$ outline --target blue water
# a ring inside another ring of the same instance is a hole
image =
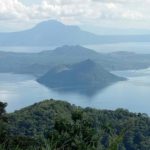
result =
[[[126,51],[140,53],[147,53],[145,54],[149,53],[150,55],[150,42],[133,42],[131,43],[119,43],[107,44],[91,45],[83,45],[86,47],[94,50],[98,52],[106,53],[118,51]],[[51,47],[0,47],[0,51],[4,51],[19,52],[27,52],[31,53],[35,52],[34,53],[43,51],[48,50],[52,50],[56,48],[58,46],[55,46]]]
[[[123,108],[128,109],[133,112],[138,112],[150,114],[150,69],[143,69],[145,70],[141,70],[137,71],[136,70],[128,71],[113,72],[116,73],[114,74],[121,75],[128,78],[128,81],[124,81],[116,83],[108,87],[101,91],[100,91],[92,97],[87,97],[83,95],[75,93],[68,93],[70,94],[56,92],[51,90],[40,84],[36,82],[34,77],[32,76],[27,75],[11,74],[0,74],[0,99],[8,103],[7,111],[11,112],[13,111],[24,107],[40,101],[44,99],[48,99],[52,98],[61,100],[65,100],[73,104],[75,104],[84,107],[91,106],[89,107],[104,109],[111,109],[113,110],[119,108]]]
[[[85,45],[85,47],[92,49],[98,52],[108,53],[111,52],[121,51],[125,51],[139,53],[150,54],[150,42],[132,42],[130,43],[117,43],[107,44],[91,45]]]
[[[22,46],[18,47],[10,47],[4,46],[6,47],[0,47],[0,51],[9,52],[18,52],[25,53],[23,52],[30,53],[35,53],[43,51],[52,50],[53,50],[58,46],[44,47],[26,47]]]

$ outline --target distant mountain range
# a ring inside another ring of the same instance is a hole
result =
[[[44,74],[54,67],[61,65],[65,65],[78,63],[87,59],[90,59],[99,64],[104,68],[109,71],[114,70],[121,70],[138,69],[142,69],[150,67],[150,54],[139,54],[127,52],[118,52],[105,54],[96,52],[90,49],[85,48],[77,45],[78,46],[65,46],[59,47],[53,50],[46,51],[38,53],[22,53],[4,52],[0,52],[0,72],[3,73],[14,72],[12,73],[32,74],[38,76]]]
[[[105,43],[124,42],[150,42],[150,35],[105,35],[107,36],[93,34],[82,30],[77,26],[65,25],[57,21],[53,20],[51,20],[40,23],[31,29],[23,31],[18,32],[4,33],[0,33],[0,46],[53,46],[72,45],[78,45],[98,44]]]
[[[39,82],[53,89],[60,91],[67,91],[79,92],[90,95],[94,93],[98,90],[102,89],[111,84],[115,82],[125,80],[125,78],[119,77],[110,73],[98,64],[93,61],[89,59],[79,63],[68,66],[67,65],[65,66],[59,67],[52,69],[49,71],[44,75],[37,80]]]

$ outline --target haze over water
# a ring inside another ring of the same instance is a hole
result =
[[[98,52],[105,53],[120,51],[126,51],[130,52],[150,54],[150,42],[133,42],[129,43],[119,43],[107,44],[91,45],[85,45],[83,46],[89,48]],[[46,47],[0,47],[0,51],[15,52],[23,52],[34,53],[43,51],[48,50],[53,50],[57,47],[59,46],[48,47],[44,46]]]
[[[144,69],[139,71],[132,70],[134,71],[122,71],[114,72],[118,75],[126,77],[130,80],[127,81],[119,82],[100,91],[92,97],[89,97],[75,93],[60,93],[56,91],[51,90],[35,81],[35,77],[28,75],[4,74],[0,74],[0,94],[1,100],[8,102],[7,110],[10,112],[30,105],[36,102],[40,101],[44,99],[51,99],[49,98],[65,100],[71,103],[84,107],[91,107],[103,109],[112,109],[123,108],[128,109],[133,112],[137,112],[146,113],[150,115],[150,108],[149,110],[150,104],[149,94],[150,88],[150,69]],[[140,53],[145,53],[150,54],[150,43],[118,43],[114,44],[110,44],[92,45],[85,46],[98,52],[102,52],[106,53],[118,51],[126,51]],[[52,50],[56,47],[0,47],[0,51],[26,52],[39,52],[45,50]]]
[[[115,110],[113,109],[121,108],[128,109],[133,112],[137,112],[146,113],[150,115],[150,108],[149,110],[150,104],[149,94],[150,88],[150,69],[143,69],[145,70],[133,71],[125,71],[115,72],[115,74],[123,76],[128,77],[128,81],[119,82],[108,87],[99,92],[92,97],[89,97],[75,93],[59,93],[50,89],[49,89],[42,85],[36,82],[34,77],[32,76],[27,75],[9,74],[0,74],[0,95],[1,99],[6,101],[8,104],[8,108],[6,109],[10,112],[30,105],[40,101],[44,99],[51,99],[49,98],[64,100],[76,105],[78,105],[84,107],[89,107],[104,109],[110,109]]]

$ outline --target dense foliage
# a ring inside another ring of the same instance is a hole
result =
[[[130,113],[126,110],[120,109],[115,110],[117,111],[102,110],[98,110],[90,108],[81,108],[62,101],[47,100],[40,103],[35,104],[31,106],[15,112],[11,114],[7,114],[8,122],[7,132],[5,132],[7,138],[1,138],[0,145],[0,149],[12,150],[17,148],[23,150],[30,149],[49,150],[118,150],[150,150],[150,119],[147,115],[143,114],[138,114]],[[2,102],[1,112],[0,117],[1,118],[6,115],[4,110],[5,106]],[[7,123],[4,118],[3,122]]]
[[[5,103],[0,102],[0,143],[4,142],[4,141],[6,137],[5,137],[7,133],[7,118],[5,112],[5,107],[8,105]]]

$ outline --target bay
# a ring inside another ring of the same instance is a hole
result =
[[[40,84],[36,81],[35,77],[29,75],[11,74],[12,73],[4,74],[0,74],[0,97],[1,101],[4,101],[8,103],[7,111],[12,112],[19,109],[30,105],[43,100],[52,98],[58,100],[64,100],[76,105],[84,107],[91,107],[101,109],[109,109],[114,110],[118,108],[123,108],[133,112],[138,112],[150,114],[150,70],[148,67],[148,69],[138,70],[123,71],[119,71],[113,72],[117,75],[123,76],[129,79],[125,81],[118,82],[96,93],[94,96],[90,97],[76,93],[60,93],[44,86]]]

